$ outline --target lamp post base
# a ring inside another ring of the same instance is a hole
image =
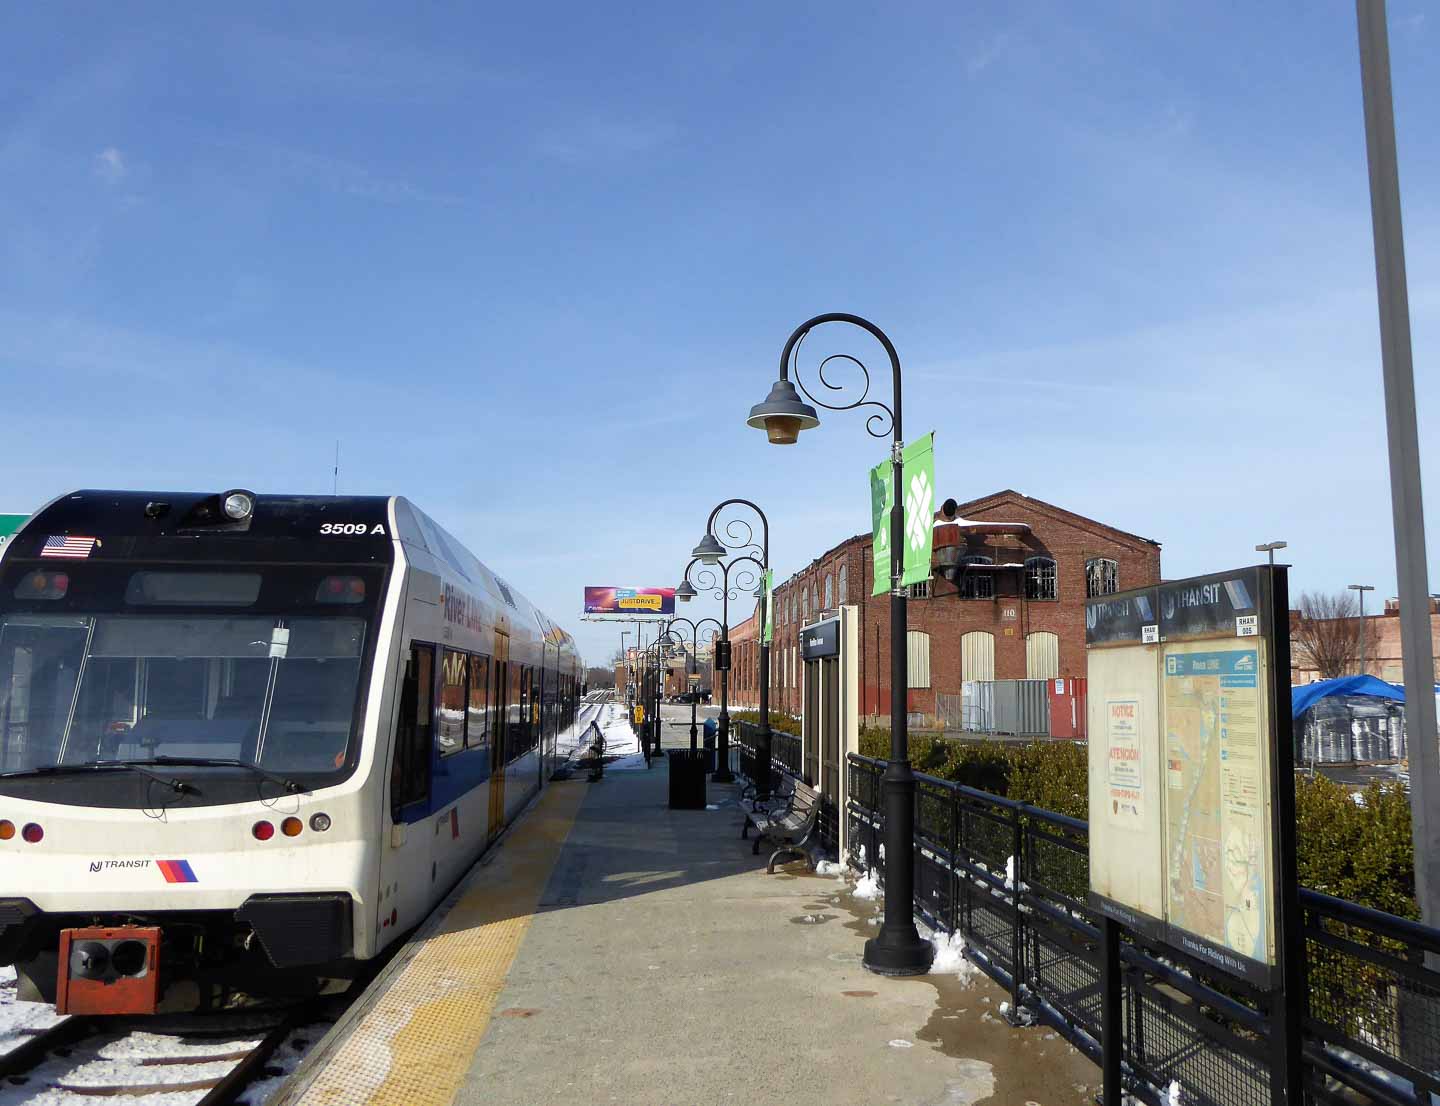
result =
[[[874,974],[897,977],[927,974],[933,961],[934,949],[930,943],[919,937],[912,923],[908,933],[889,934],[883,929],[878,936],[867,941],[864,948],[863,966]]]

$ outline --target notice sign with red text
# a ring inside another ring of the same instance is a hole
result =
[[[1140,703],[1138,697],[1106,698],[1106,709],[1108,813],[1112,821],[1122,823],[1139,823],[1144,816],[1141,731],[1139,726]]]

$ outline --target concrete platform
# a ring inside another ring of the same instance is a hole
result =
[[[856,898],[845,880],[809,875],[799,863],[771,877],[738,834],[740,818],[731,787],[710,786],[711,811],[670,813],[665,807],[667,776],[662,758],[652,770],[608,771],[601,783],[565,782],[553,787],[468,882],[391,984],[290,1101],[398,1106],[617,1102],[637,1106],[701,1103],[794,1103],[798,1106],[870,1106],[880,1103],[1076,1106],[1094,1100],[1099,1070],[1047,1028],[1012,1029],[998,1017],[1005,994],[979,973],[893,980],[871,975],[858,962],[879,904]]]

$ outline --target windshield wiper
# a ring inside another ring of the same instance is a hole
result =
[[[300,783],[266,769],[253,762],[235,758],[180,757],[160,755],[143,762],[148,764],[163,765],[236,767],[246,769],[279,785],[290,793],[297,793],[306,790]]]
[[[178,793],[201,793],[195,786],[179,779],[164,777],[143,767],[141,763],[117,760],[97,760],[84,762],[55,764],[0,774],[0,778],[14,778],[44,775],[52,775],[115,768],[130,770],[142,775]]]

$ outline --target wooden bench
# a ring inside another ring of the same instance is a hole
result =
[[[746,828],[752,825],[757,829],[752,852],[757,856],[762,842],[767,840],[775,847],[767,862],[767,874],[773,874],[776,858],[787,854],[803,857],[813,872],[816,866],[815,860],[806,847],[817,831],[821,802],[821,794],[802,780],[796,779],[790,794],[770,810],[756,806],[747,815]],[[742,838],[746,831],[742,827]]]

